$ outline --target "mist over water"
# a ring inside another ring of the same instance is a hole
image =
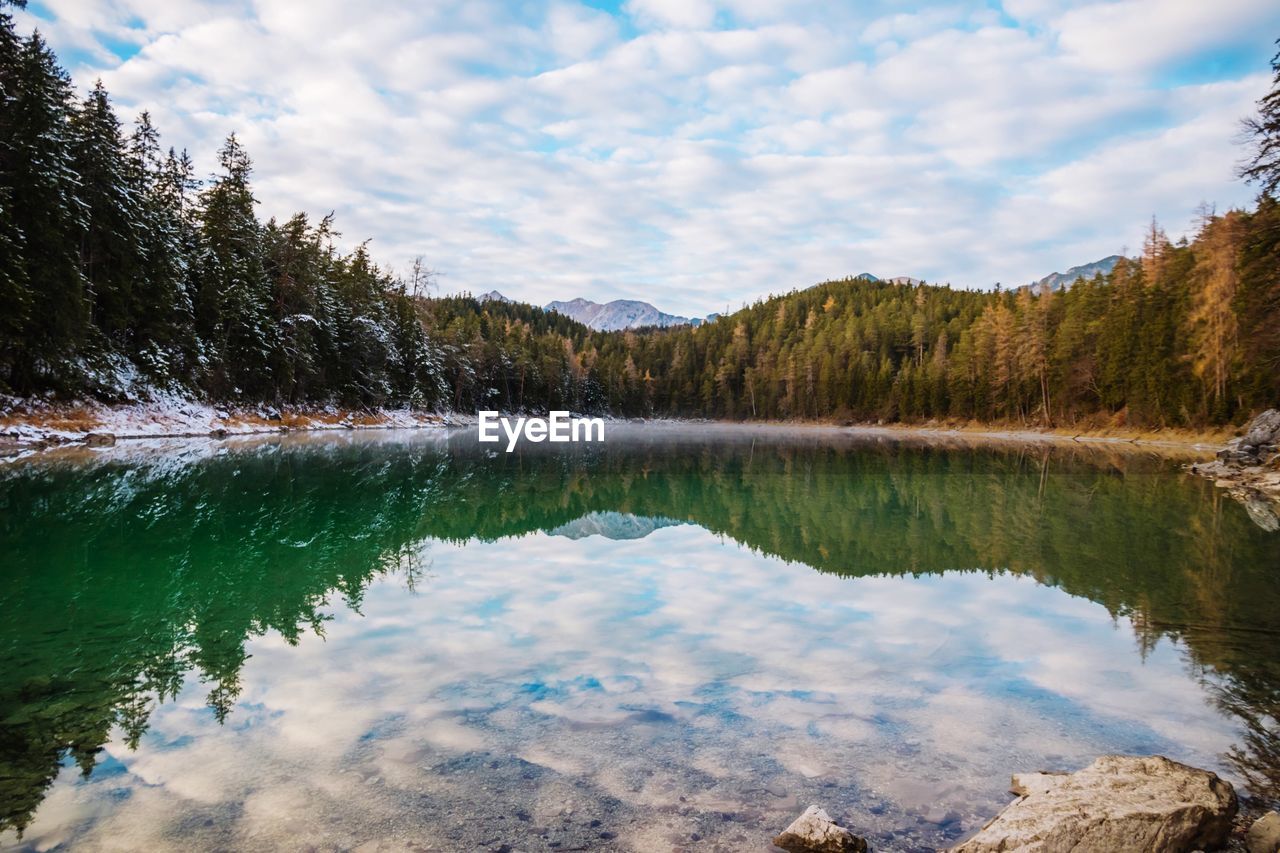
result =
[[[135,444],[9,462],[0,467],[0,838],[1,847],[357,848],[375,850],[759,849],[811,802],[883,848],[932,850],[976,829],[1005,803],[1010,772],[1078,768],[1102,752],[1159,753],[1220,772],[1250,794],[1274,799],[1280,787],[1276,717],[1280,696],[1280,538],[1168,459],[1132,452],[1015,443],[976,445],[830,430],[612,427],[603,446],[524,445],[510,455],[476,444],[473,432],[301,436],[248,441]]]

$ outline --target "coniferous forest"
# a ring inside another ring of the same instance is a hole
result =
[[[1121,261],[1112,272],[1058,291],[972,290],[847,278],[766,299],[699,327],[600,332],[531,305],[429,295],[431,273],[418,264],[405,276],[377,265],[363,244],[344,254],[332,217],[256,218],[250,155],[232,134],[220,147],[217,174],[201,180],[186,153],[165,148],[147,113],[123,124],[100,82],[82,99],[40,34],[20,35],[11,17],[0,13],[0,394],[119,401],[155,390],[227,403],[521,410],[566,409],[631,416],[910,421],[944,418],[1056,426],[1088,422],[1149,427],[1198,427],[1236,422],[1280,400],[1280,59],[1272,61],[1277,81],[1246,126],[1251,148],[1242,175],[1261,189],[1255,210],[1200,211],[1195,239],[1171,242],[1153,220],[1139,257]]]

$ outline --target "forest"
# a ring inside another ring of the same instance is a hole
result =
[[[1121,261],[1111,273],[1053,292],[1024,288],[984,291],[847,278],[771,297],[699,327],[598,332],[537,306],[431,295],[432,273],[419,261],[403,276],[378,265],[363,243],[344,253],[332,216],[258,220],[250,156],[233,133],[221,146],[216,175],[200,180],[187,153],[164,148],[147,113],[125,127],[100,81],[82,99],[41,35],[20,36],[11,17],[0,12],[0,393],[10,398],[129,400],[162,390],[218,403],[414,408],[443,411],[563,409],[628,416],[907,422],[940,419],[1061,426],[1080,424],[1195,427],[1235,423],[1280,400],[1280,59],[1273,61],[1276,83],[1246,124],[1253,156],[1241,174],[1261,187],[1255,209],[1220,212],[1202,206],[1194,239],[1171,242],[1153,219],[1139,257]]]

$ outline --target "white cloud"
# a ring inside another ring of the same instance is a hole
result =
[[[972,829],[1006,801],[1002,782],[1018,767],[1081,766],[1099,752],[1155,742],[1200,766],[1212,766],[1237,733],[1187,671],[1183,653],[1166,640],[1140,655],[1131,624],[1098,605],[1021,576],[954,573],[940,576],[842,578],[754,553],[692,524],[661,529],[642,541],[569,540],[540,534],[492,543],[424,544],[432,570],[419,595],[406,594],[395,576],[373,584],[362,598],[361,615],[339,605],[323,639],[307,635],[294,647],[273,635],[253,640],[240,681],[243,691],[227,725],[219,726],[202,704],[208,686],[193,678],[177,702],[161,706],[136,752],[115,741],[107,749],[123,771],[76,785],[73,767],[55,786],[26,835],[32,845],[166,847],[185,832],[214,832],[242,847],[357,845],[388,830],[421,840],[454,821],[488,818],[488,809],[545,803],[558,818],[570,797],[580,813],[607,793],[634,819],[619,830],[628,847],[652,849],[640,832],[693,832],[707,812],[764,811],[763,826],[784,826],[801,806],[792,799],[760,796],[764,785],[806,795],[825,780],[827,795],[874,793],[887,810],[860,815],[868,833],[919,823],[910,813],[958,811]],[[571,776],[502,787],[502,775],[484,770],[490,761],[513,754]],[[633,720],[645,709],[671,715],[675,737]],[[460,774],[434,769],[469,750],[486,754]]]
[[[1268,43],[1276,37],[1277,6],[1270,0],[1120,0],[1071,8],[1052,22],[1059,43],[1067,54],[1087,67],[1104,71],[1121,72],[1146,69],[1161,63],[1252,38]]]
[[[1138,0],[1079,5],[1037,0],[1009,0],[1005,10],[1026,28],[1011,27],[982,4],[944,3],[906,12],[896,2],[857,4],[632,0],[618,19],[570,0],[536,2],[515,10],[497,2],[384,3],[372,14],[335,0],[306,4],[269,0],[240,6],[131,0],[107,3],[49,0],[19,17],[24,27],[39,22],[83,87],[100,74],[125,115],[149,108],[168,143],[189,148],[205,172],[224,134],[238,131],[253,156],[263,215],[335,212],[349,245],[370,236],[376,256],[402,270],[417,253],[442,272],[448,290],[501,290],[536,303],[575,296],[649,299],[670,311],[696,315],[825,278],[869,270],[972,285],[1020,281],[1118,250],[1154,211],[1190,209],[1203,199],[1225,206],[1250,197],[1231,175],[1235,122],[1267,88],[1264,49],[1257,73],[1209,87],[1161,81],[1159,68],[1280,30],[1280,10],[1259,2],[1167,3],[1156,16]]]
[[[628,0],[624,7],[628,13],[635,17],[642,23],[664,27],[687,28],[707,28],[715,21],[716,7],[712,0]]]

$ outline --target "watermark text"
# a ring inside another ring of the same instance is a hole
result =
[[[506,452],[513,452],[521,437],[533,443],[548,441],[555,442],[604,441],[604,422],[602,418],[573,417],[569,411],[550,411],[547,418],[518,416],[514,418],[502,417],[498,411],[480,411],[478,415],[478,440],[483,443],[494,443],[502,441],[501,433],[506,435],[507,443]]]

